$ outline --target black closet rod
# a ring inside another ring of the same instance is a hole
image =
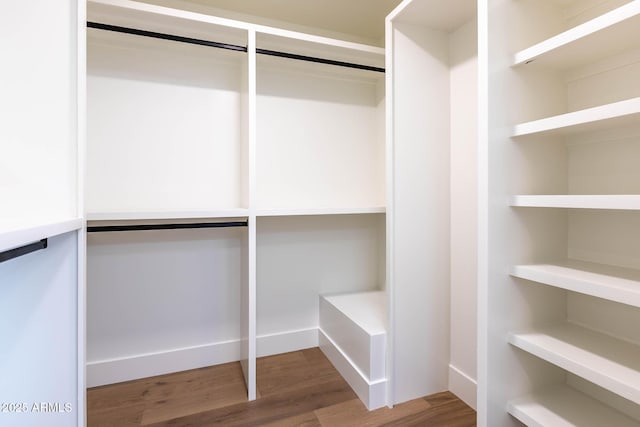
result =
[[[48,244],[48,239],[45,238],[39,241],[26,245],[13,249],[5,251],[0,253],[0,262],[3,262],[34,252],[38,250],[47,248]]]
[[[237,51],[247,52],[247,48],[244,46],[217,42],[168,34],[125,27],[99,23],[88,21],[86,27],[104,30],[129,34],[172,41],[218,48]]]
[[[228,222],[218,222],[196,223],[176,223],[154,224],[117,225],[101,226],[87,226],[87,232],[105,232],[128,231],[166,230],[175,229],[189,229],[212,228],[247,227],[249,223],[246,221],[232,221]]]
[[[211,41],[168,34],[106,24],[87,21],[87,27],[92,28],[123,33],[160,39],[212,47],[236,51],[247,52],[248,50],[246,46]],[[258,54],[325,64],[344,67],[384,73],[384,68],[334,60],[289,53],[265,49],[257,48],[256,53]]]

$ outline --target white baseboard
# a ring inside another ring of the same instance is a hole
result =
[[[231,362],[239,361],[241,353],[239,339],[225,342],[200,345],[125,357],[87,362],[86,379],[87,387],[92,387],[154,376]],[[257,337],[257,357],[261,357],[309,348],[318,347],[318,328],[309,328],[302,330],[297,330],[261,336]]]
[[[240,360],[240,340],[207,344],[133,356],[88,362],[86,376],[87,387],[91,387],[176,372],[231,362]]]
[[[318,331],[320,348],[325,355],[341,375],[347,382],[369,410],[380,408],[386,405],[386,391],[387,383],[386,379],[375,381],[369,381],[363,374],[330,338],[320,328]]]
[[[318,328],[314,327],[306,329],[281,332],[273,334],[263,335],[257,337],[257,357],[262,357],[310,348],[314,347],[318,347]]]
[[[477,410],[477,381],[473,379],[457,368],[453,365],[449,365],[449,390],[467,404],[475,410]]]

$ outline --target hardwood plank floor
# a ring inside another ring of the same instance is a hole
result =
[[[257,387],[259,398],[252,402],[246,402],[246,391],[240,366],[237,362],[89,389],[87,393],[88,427],[171,426],[189,427],[212,426],[318,427],[383,426],[471,427],[476,425],[476,413],[451,393],[445,392],[404,403],[393,408],[383,408],[369,412],[318,348],[314,348],[257,359],[258,382]]]

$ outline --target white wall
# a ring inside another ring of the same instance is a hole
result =
[[[451,346],[449,380],[449,389],[472,407],[476,408],[477,350],[477,159],[477,24],[474,20],[464,25],[449,35],[450,90],[451,108],[451,255],[450,263],[451,274]]]

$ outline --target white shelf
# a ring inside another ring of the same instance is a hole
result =
[[[579,209],[599,209],[622,210],[640,210],[640,195],[515,195],[511,201],[511,206],[518,207],[568,208]]]
[[[510,334],[509,340],[511,344],[540,358],[640,405],[640,346],[636,345],[569,323],[536,329],[530,332]]]
[[[87,213],[86,217],[88,221],[120,221],[155,220],[184,219],[228,218],[245,217],[249,215],[249,209],[234,209],[211,211],[186,211],[146,212],[99,212]]]
[[[84,221],[80,218],[67,219],[44,221],[37,222],[32,220],[26,221],[0,222],[0,251],[8,250],[28,244],[32,243],[39,240],[81,229]]]
[[[321,215],[340,215],[363,214],[372,214],[385,213],[385,207],[366,207],[362,208],[317,208],[295,209],[257,209],[257,216],[262,217],[285,216],[298,216]]]
[[[529,427],[600,427],[604,426],[611,427],[638,427],[640,423],[588,396],[570,387],[563,385],[557,385],[513,400],[508,403],[508,412],[520,421]]]
[[[567,134],[598,130],[602,130],[614,127],[639,122],[640,120],[640,98],[634,98],[617,102],[555,116],[533,121],[517,124],[514,129],[512,137],[531,135],[542,133],[563,134]]]
[[[588,295],[638,307],[640,307],[640,271],[636,270],[574,260],[568,260],[558,264],[519,265],[513,267],[511,274],[512,276]]]
[[[532,61],[549,66],[561,69],[582,65],[611,55],[617,51],[625,51],[640,46],[640,2],[634,1],[629,3],[582,24],[521,51],[514,55],[513,65],[527,64]]]

